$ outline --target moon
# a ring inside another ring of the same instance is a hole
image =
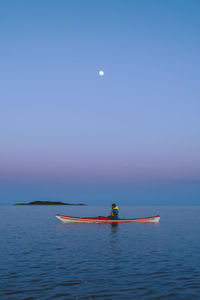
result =
[[[104,75],[104,71],[102,70],[100,70],[99,73],[100,76],[103,76]]]

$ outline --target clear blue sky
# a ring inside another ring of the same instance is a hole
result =
[[[74,1],[49,0],[21,1],[0,1],[0,204],[13,203],[19,201],[42,200],[63,200],[74,202],[84,201],[91,204],[109,204],[115,200],[122,204],[200,204],[200,91],[199,87],[200,73],[200,1],[173,0],[165,1],[146,0]],[[102,69],[106,73],[101,78],[98,73]]]

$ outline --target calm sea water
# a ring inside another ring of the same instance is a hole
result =
[[[109,207],[27,206],[0,206],[0,299],[131,299],[200,299],[200,207],[120,207],[120,217],[143,217],[161,214],[161,224],[64,224],[55,218],[55,213],[78,216],[89,216],[108,215]]]

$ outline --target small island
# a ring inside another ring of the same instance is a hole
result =
[[[80,204],[75,204],[67,203],[56,201],[32,201],[34,202],[24,203],[18,203],[14,205],[75,205],[82,206],[86,206],[86,204],[78,203]]]

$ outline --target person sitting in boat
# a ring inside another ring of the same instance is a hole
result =
[[[113,203],[112,206],[111,213],[111,217],[110,215],[111,219],[118,219],[119,211],[119,209],[115,203]]]

